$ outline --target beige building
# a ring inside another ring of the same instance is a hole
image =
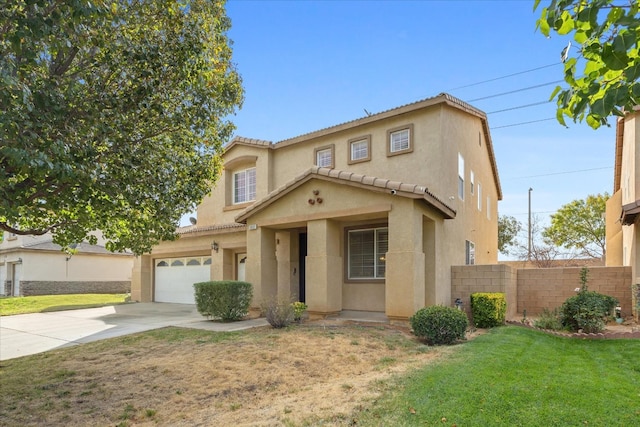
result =
[[[60,246],[52,242],[52,237],[49,233],[41,236],[23,236],[5,232],[0,240],[0,295],[21,296],[81,293],[126,293],[130,291],[133,262],[133,255],[112,253],[106,250],[100,240],[96,246],[81,242],[76,248],[76,253],[72,256],[62,251]]]
[[[451,305],[451,265],[497,263],[497,201],[503,198],[486,114],[448,94],[441,95],[275,143],[237,137],[223,151],[224,171],[212,192],[197,209],[197,224],[179,229],[180,240],[162,243],[136,260],[132,280],[132,300],[194,303],[192,283],[203,280],[242,279],[254,284],[254,307],[268,298],[296,298],[307,303],[311,315],[329,315],[345,310],[382,312],[392,319],[406,319],[423,306],[437,304]]]
[[[640,251],[638,247],[640,239],[640,108],[622,118],[618,119],[617,125],[614,174],[614,193],[607,203],[606,212],[606,245],[607,249],[606,266],[630,266],[632,270],[632,283],[636,284],[640,283]],[[635,292],[634,315],[638,315],[637,288]]]

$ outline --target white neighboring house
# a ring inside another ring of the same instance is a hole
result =
[[[99,241],[97,245],[91,245],[85,242],[78,245],[76,253],[71,256],[61,250],[60,246],[54,243],[50,234],[39,236],[22,236],[5,232],[0,242],[0,295],[19,296],[86,293],[130,293],[133,255],[128,253],[111,253]]]

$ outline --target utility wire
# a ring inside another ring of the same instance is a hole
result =
[[[612,169],[613,165],[608,167],[604,167],[585,169],[569,171],[557,172],[537,175],[525,176],[509,178],[512,179],[526,179],[531,178],[544,177],[560,175],[578,173],[593,171],[599,170]]]
[[[498,110],[486,113],[487,115],[492,114],[505,112],[514,110],[519,109],[531,107],[548,103],[552,101],[546,100],[548,101],[542,101],[525,105],[517,106],[504,109],[500,110]]]
[[[555,63],[551,64],[531,69],[514,73],[507,75],[478,82],[446,90],[444,91],[447,92],[465,88],[476,86],[482,84],[491,82],[507,78],[523,74],[554,66],[556,66],[560,63]]]
[[[466,102],[473,102],[488,99],[506,95],[520,92],[524,91],[538,88],[550,85],[564,82],[564,80],[559,80],[557,81],[549,82],[537,85],[527,87],[511,91],[501,93],[473,99]]]
[[[553,118],[549,118],[536,120],[511,124],[507,125],[499,126],[495,127],[491,127],[491,130],[493,130],[511,127],[541,122],[546,121],[554,120],[556,119],[554,116]]]

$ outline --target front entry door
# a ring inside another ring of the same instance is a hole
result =
[[[245,271],[247,255],[246,253],[240,253],[236,255],[236,270],[237,280],[240,281],[245,281]]]
[[[306,302],[306,282],[305,284],[306,270],[307,242],[307,233],[300,233],[299,236],[299,288],[298,293],[300,302]]]

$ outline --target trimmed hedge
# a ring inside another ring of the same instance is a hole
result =
[[[423,339],[430,345],[451,344],[460,339],[464,339],[466,330],[468,326],[468,319],[464,312],[451,307],[439,306],[430,306],[418,310],[410,319],[411,326],[415,335]]]
[[[194,285],[196,305],[199,313],[209,318],[216,318],[225,321],[233,321],[240,320],[245,317],[248,313],[253,294],[253,288],[251,284],[247,282],[237,281],[211,281],[195,283]]]
[[[471,303],[471,309],[474,323],[476,327],[483,328],[488,328],[502,325],[505,323],[506,311],[506,299],[504,293],[474,293],[470,295]]]

